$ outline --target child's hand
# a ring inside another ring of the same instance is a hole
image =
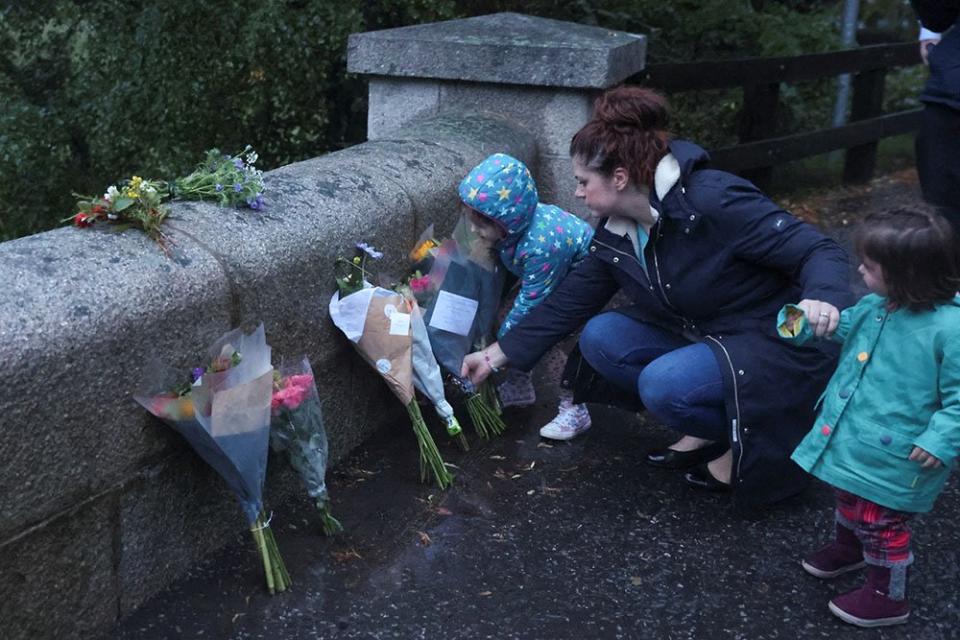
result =
[[[939,468],[942,464],[940,460],[923,449],[915,446],[910,454],[909,459],[920,463],[923,469]]]

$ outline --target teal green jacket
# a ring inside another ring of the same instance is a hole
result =
[[[872,293],[842,312],[839,325],[831,339],[844,343],[838,365],[819,402],[821,406],[813,428],[796,448],[791,458],[809,473],[832,485],[889,508],[909,512],[927,512],[932,507],[960,453],[960,296],[927,312],[887,311],[885,298]],[[800,345],[814,336],[804,317],[799,321],[795,337],[786,327],[787,310],[797,308],[790,305],[781,310],[777,329],[780,337]],[[916,445],[944,462],[940,468],[926,469],[907,458]]]

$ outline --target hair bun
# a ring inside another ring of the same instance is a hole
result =
[[[593,119],[626,134],[630,130],[666,130],[669,123],[668,107],[665,99],[651,90],[636,86],[621,86],[606,92],[597,99],[594,105]]]

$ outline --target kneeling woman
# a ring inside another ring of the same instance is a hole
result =
[[[598,223],[589,254],[544,303],[487,349],[467,356],[462,372],[478,382],[498,366],[530,369],[549,347],[586,322],[579,342],[583,358],[603,379],[638,398],[654,418],[685,436],[668,448],[649,452],[646,461],[657,466],[687,470],[686,480],[697,487],[718,490],[734,489],[748,503],[772,502],[799,491],[806,477],[788,458],[813,418],[814,405],[835,365],[835,352],[786,346],[775,336],[776,313],[787,301],[798,300],[820,336],[836,326],[840,309],[851,303],[847,255],[836,243],[777,206],[750,183],[726,172],[707,169],[708,153],[690,142],[669,139],[665,101],[656,93],[637,87],[618,87],[599,97],[592,118],[573,138],[570,149],[579,196]],[[599,313],[619,288],[632,304],[612,311]]]

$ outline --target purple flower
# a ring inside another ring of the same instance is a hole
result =
[[[239,158],[234,158],[233,161],[234,166],[239,170],[243,170],[245,165],[244,164],[243,160]]]
[[[246,202],[249,207],[254,210],[258,210],[262,208],[263,204],[263,199],[262,194],[258,193],[254,198],[248,198]]]
[[[217,184],[215,185],[215,189],[217,192],[221,192],[223,189],[223,185],[221,184]]]
[[[235,192],[239,193],[243,191],[243,185],[240,183],[234,183],[233,187]]]
[[[203,376],[206,370],[202,367],[195,367],[191,372],[191,379],[194,383]]]

